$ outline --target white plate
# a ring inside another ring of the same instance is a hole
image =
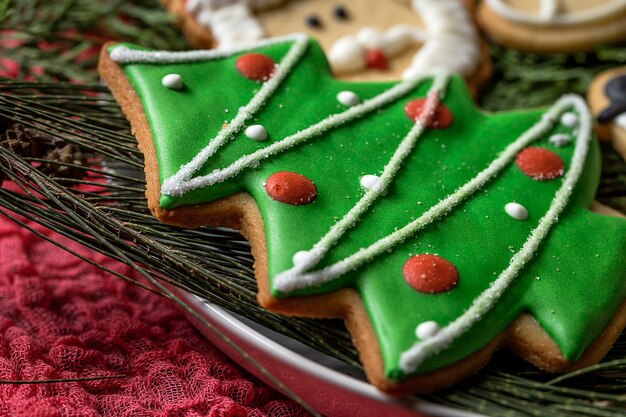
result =
[[[399,398],[386,395],[365,381],[360,371],[335,359],[314,350],[288,337],[272,331],[240,316],[235,315],[196,296],[177,288],[169,288],[182,300],[225,335],[289,389],[317,411],[327,417],[379,417],[383,416],[404,417],[444,416],[451,417],[477,417],[481,415],[435,404],[412,397]],[[218,336],[188,313],[188,318],[209,340],[241,366],[268,384],[279,390],[270,380],[221,337]]]

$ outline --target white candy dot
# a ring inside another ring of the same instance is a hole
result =
[[[524,220],[528,218],[529,214],[526,208],[522,205],[514,202],[510,202],[505,205],[505,210],[508,215],[513,218],[517,220]]]
[[[622,113],[616,117],[615,122],[616,125],[625,130],[626,130],[626,112],[624,113]]]
[[[439,332],[440,328],[438,324],[434,321],[427,321],[418,325],[416,329],[416,336],[422,340],[430,338],[434,336]]]
[[[244,133],[249,138],[256,141],[263,141],[267,140],[268,136],[266,129],[261,125],[252,125],[247,128],[246,129]]]
[[[370,190],[376,187],[380,183],[380,179],[378,176],[374,175],[364,175],[360,180],[360,185],[365,189]]]
[[[561,122],[564,126],[572,128],[578,126],[578,121],[579,123],[578,117],[575,113],[571,112],[567,112],[562,115],[560,120]]]
[[[309,256],[308,251],[304,250],[300,251],[299,251],[294,254],[292,260],[294,264],[294,266],[297,265],[302,264],[307,260]]]
[[[549,138],[549,142],[554,145],[558,147],[562,147],[567,145],[571,142],[571,138],[569,135],[565,134],[554,134]]]
[[[162,85],[167,88],[174,90],[178,90],[182,89],[184,84],[183,81],[182,77],[178,74],[172,73],[173,74],[168,74],[163,77],[162,80]]]
[[[360,99],[358,95],[351,91],[341,91],[337,96],[337,100],[343,105],[351,107],[356,105],[360,103]]]

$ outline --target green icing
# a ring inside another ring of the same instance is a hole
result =
[[[379,339],[388,378],[400,379],[404,376],[398,365],[400,354],[416,343],[415,327],[431,319],[444,326],[462,314],[507,266],[514,252],[518,251],[547,210],[562,179],[540,182],[527,177],[513,162],[470,199],[383,256],[376,257],[362,267],[324,285],[289,295],[325,293],[349,285],[359,290]],[[417,373],[435,370],[454,363],[485,346],[525,311],[531,312],[560,347],[565,358],[576,361],[611,319],[624,297],[626,268],[622,258],[626,246],[626,220],[596,215],[589,210],[599,179],[599,149],[593,142],[583,174],[568,205],[530,263],[520,273],[491,311],[447,348],[423,362]],[[380,174],[396,148],[413,124],[402,110],[408,101],[425,96],[431,83],[424,83],[406,96],[362,118],[333,129],[291,151],[274,156],[224,182],[187,192],[183,197],[161,196],[161,206],[168,209],[215,200],[240,191],[248,191],[259,205],[266,227],[270,278],[292,267],[292,254],[312,247],[364,194],[358,180],[364,174]],[[324,258],[318,268],[338,261],[404,226],[480,172],[512,142],[541,119],[542,110],[488,114],[477,111],[461,78],[451,79],[444,101],[455,117],[448,129],[425,131],[388,190]],[[246,79],[234,68],[238,54],[226,58],[174,64],[127,64],[123,68],[142,101],[155,138],[162,182],[195,156],[239,110],[251,100],[262,84]],[[261,124],[268,130],[269,140],[261,143],[246,138],[242,131],[203,166],[197,176],[225,166],[250,153],[346,109],[335,97],[342,90],[355,91],[363,101],[387,91],[394,83],[347,83],[333,79],[321,48],[312,40],[302,58],[262,109],[248,124]],[[410,288],[402,277],[402,266],[412,254],[435,253],[451,261],[459,270],[460,282],[452,291],[437,295],[421,294]],[[313,180],[320,192],[314,204],[293,206],[274,201],[265,193],[264,181],[276,171],[295,171]],[[569,165],[575,145],[558,148],[547,142],[551,133],[572,131],[560,125],[534,144],[554,151]],[[526,206],[531,216],[525,222],[512,219],[504,212],[504,205],[514,200]],[[181,92],[162,87],[161,78],[168,73],[180,73],[186,85]],[[287,42],[256,49],[279,62],[292,45]],[[273,288],[274,296],[287,296]]]

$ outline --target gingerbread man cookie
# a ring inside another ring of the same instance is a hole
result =
[[[338,78],[350,80],[389,80],[409,77],[417,72],[439,68],[463,75],[474,90],[491,77],[491,66],[487,48],[480,41],[467,5],[461,0],[355,0],[348,2],[327,0],[169,0],[169,8],[182,17],[184,31],[196,46],[227,48],[242,46],[266,38],[304,32],[317,39],[325,50],[334,73]]]

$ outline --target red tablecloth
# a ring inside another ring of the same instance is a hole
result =
[[[0,216],[0,380],[42,380],[125,375],[119,378],[88,381],[20,385],[0,384],[0,416],[48,417],[69,416],[225,416],[299,416],[305,414],[294,402],[285,398],[239,368],[200,335],[183,316],[174,303],[93,267]],[[117,271],[130,274],[128,268],[57,235],[54,239]],[[50,237],[52,233],[36,225],[31,225]]]

